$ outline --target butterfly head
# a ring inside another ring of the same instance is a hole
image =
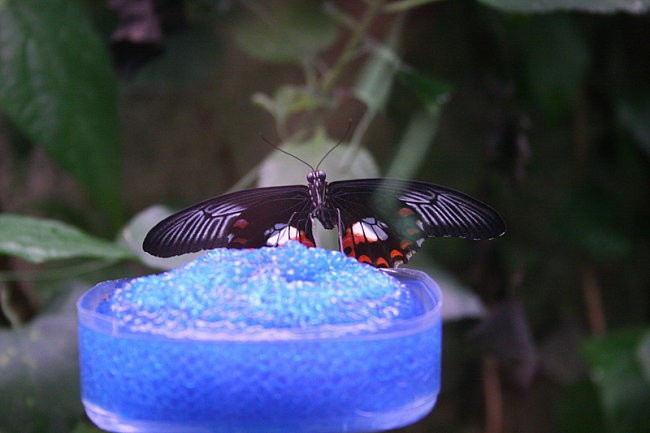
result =
[[[309,172],[307,175],[307,180],[309,184],[320,184],[324,183],[326,179],[326,175],[325,171],[318,169],[319,170],[314,170]]]

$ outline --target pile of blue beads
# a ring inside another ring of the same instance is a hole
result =
[[[115,291],[102,311],[117,318],[122,325],[139,332],[160,333],[171,337],[204,330],[252,330],[279,328],[306,328],[325,325],[358,324],[358,330],[380,327],[398,318],[410,318],[422,313],[422,306],[399,281],[376,268],[362,264],[335,251],[306,247],[296,242],[290,242],[283,247],[248,250],[216,249],[186,265],[160,275],[152,275],[134,279]]]

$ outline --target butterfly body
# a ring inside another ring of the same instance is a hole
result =
[[[338,224],[337,213],[332,207],[329,200],[329,185],[326,180],[326,175],[324,171],[320,170],[310,171],[307,177],[308,185],[307,185],[312,207],[310,214],[312,218],[317,218],[321,223],[325,229],[331,230]]]
[[[253,248],[282,245],[292,239],[308,246],[316,246],[312,231],[313,220],[317,219],[325,229],[338,229],[339,249],[347,255],[377,267],[395,267],[406,262],[418,250],[427,237],[445,237],[450,236],[474,239],[491,239],[505,233],[505,224],[496,211],[481,202],[455,190],[425,182],[378,178],[327,182],[325,172],[321,170],[312,170],[307,177],[307,185],[295,185],[259,188],[239,191],[212,198],[189,207],[159,222],[147,235],[143,244],[144,250],[154,255],[166,257],[220,247],[237,248]]]

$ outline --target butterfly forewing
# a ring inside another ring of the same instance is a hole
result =
[[[244,190],[209,199],[189,207],[159,222],[147,235],[143,244],[144,250],[156,256],[166,257],[220,247],[239,248],[255,248],[280,245],[291,239],[313,247],[314,243],[309,215],[310,203],[307,186],[295,185]]]

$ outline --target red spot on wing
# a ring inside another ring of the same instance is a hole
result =
[[[239,219],[237,219],[233,224],[233,228],[236,228],[241,229],[245,228],[250,224],[248,220],[241,218]]]
[[[306,235],[305,231],[301,230],[299,234],[299,238],[295,240],[297,240],[302,244],[308,247],[315,247],[315,243]]]
[[[351,230],[347,229],[344,236],[342,238],[342,248],[343,252],[350,256],[354,257],[355,256],[354,251],[355,240],[351,234]]]
[[[399,215],[403,217],[407,217],[415,214],[415,213],[412,209],[405,207],[399,209]]]
[[[234,244],[245,245],[248,243],[248,239],[244,238],[241,238],[237,237],[239,238],[234,238],[231,243]]]

